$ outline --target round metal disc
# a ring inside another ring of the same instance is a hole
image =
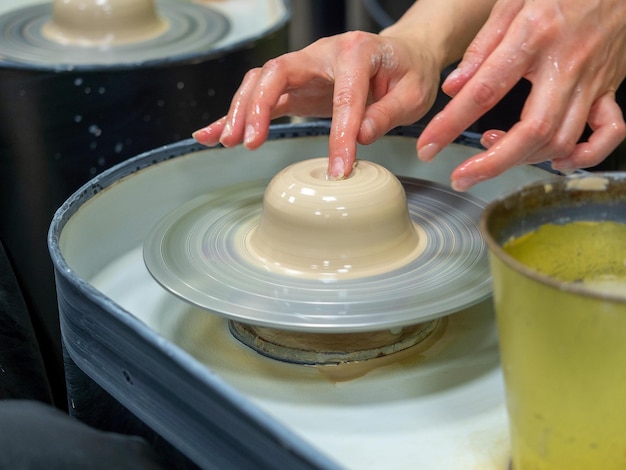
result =
[[[428,241],[424,250],[404,266],[379,275],[354,279],[319,280],[298,278],[274,274],[248,261],[245,244],[246,235],[256,226],[261,215],[263,194],[267,182],[254,182],[213,192],[182,205],[158,222],[144,242],[144,259],[147,269],[159,283],[172,293],[193,304],[240,322],[290,330],[335,332],[370,331],[414,324],[447,315],[487,298],[492,291],[486,249],[478,229],[478,221],[485,204],[479,199],[431,182],[399,177],[405,189],[410,216],[425,233]]]
[[[169,26],[166,32],[154,38],[124,45],[84,47],[63,45],[49,39],[42,34],[42,26],[52,20],[52,4],[40,4],[11,11],[0,16],[0,55],[4,62],[24,64],[39,67],[51,67],[60,68],[71,65],[128,65],[166,59],[170,61],[184,58],[200,53],[209,51],[212,45],[226,35],[230,26],[228,20],[220,13],[210,8],[183,2],[156,1],[157,14],[167,21]]]

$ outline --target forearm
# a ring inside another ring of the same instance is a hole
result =
[[[465,50],[487,19],[496,0],[417,0],[396,23],[380,32],[381,35],[406,40],[408,44],[420,47],[427,45],[436,56],[441,69],[461,58]]]

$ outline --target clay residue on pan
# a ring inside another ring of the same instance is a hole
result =
[[[607,178],[599,176],[583,176],[585,177],[580,177],[568,179],[566,186],[567,190],[600,191],[604,191],[608,189],[609,181]]]

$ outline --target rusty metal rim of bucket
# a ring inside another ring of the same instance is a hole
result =
[[[600,221],[613,220],[626,223],[626,172],[586,172],[582,171],[571,175],[552,177],[518,188],[491,201],[484,210],[479,223],[481,233],[490,251],[512,269],[535,281],[548,285],[557,290],[613,302],[626,303],[626,297],[598,291],[583,284],[559,280],[528,267],[510,255],[502,248],[502,244],[511,239],[529,233],[545,223],[563,223],[579,220],[596,220]],[[535,203],[523,217],[518,217],[518,224],[513,224],[496,237],[492,234],[495,224],[506,225],[507,216],[514,211],[515,202],[525,198],[535,198]],[[620,207],[622,216],[608,219],[598,214],[604,213],[595,209],[601,207],[612,209],[611,213],[619,213],[615,208]],[[577,183],[590,178],[606,180],[606,187],[591,185],[587,187]],[[559,208],[564,213],[556,221],[551,208]],[[570,197],[562,198],[563,191],[567,191]]]

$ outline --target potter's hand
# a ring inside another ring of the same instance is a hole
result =
[[[471,44],[458,67],[443,83],[444,91],[454,97],[445,109],[429,123],[417,143],[419,157],[427,161],[496,103],[523,77],[532,82],[532,89],[525,103],[520,120],[507,133],[496,130],[484,133],[482,142],[488,149],[465,162],[451,174],[453,186],[459,190],[466,190],[473,184],[497,175],[514,165],[551,160],[554,168],[566,171],[595,165],[601,161],[624,139],[626,128],[621,110],[615,101],[615,91],[626,75],[626,3],[622,0],[498,0],[489,19]],[[577,143],[585,127],[587,122],[593,131],[587,142]]]
[[[222,144],[227,147],[242,143],[249,149],[256,149],[266,141],[271,119],[283,116],[301,116],[332,117],[329,145],[329,174],[331,178],[341,178],[350,174],[356,157],[356,143],[370,144],[395,126],[412,123],[423,115],[434,102],[442,65],[438,63],[429,48],[421,50],[415,42],[362,32],[351,32],[321,39],[299,51],[285,54],[269,61],[263,67],[249,70],[232,101],[227,115],[192,135],[201,143],[207,145]]]

